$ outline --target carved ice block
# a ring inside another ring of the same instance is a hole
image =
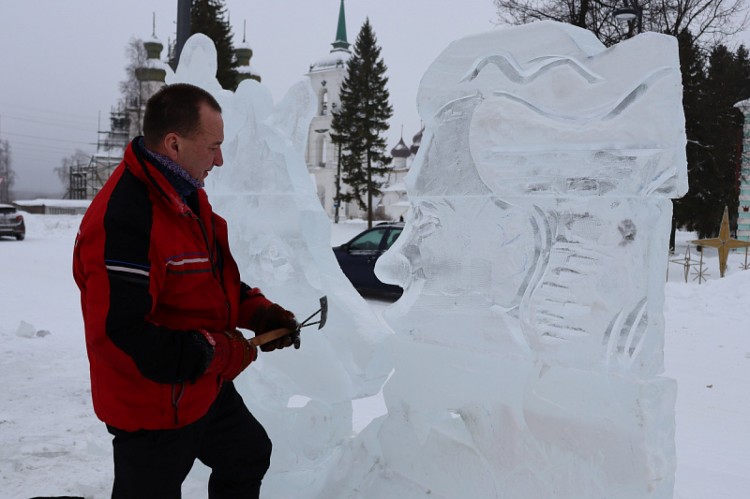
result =
[[[368,488],[407,497],[610,498],[667,498],[672,496],[675,462],[673,435],[675,382],[663,377],[663,300],[672,199],[687,191],[680,68],[675,38],[645,33],[606,50],[588,31],[562,24],[543,22],[466,37],[451,44],[431,65],[422,79],[417,103],[426,127],[421,148],[405,183],[413,206],[402,236],[376,267],[381,280],[404,286],[404,297],[384,315],[396,334],[392,341],[395,371],[384,389],[388,415],[373,427],[381,452],[364,480]]]

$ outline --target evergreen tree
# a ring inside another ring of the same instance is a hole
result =
[[[705,62],[688,33],[678,37],[683,79],[683,100],[686,122],[689,192],[681,199],[674,201],[674,226],[697,232],[699,238],[713,237],[717,234],[725,205],[729,210],[731,227],[736,230],[736,217],[739,200],[739,178],[743,117],[733,104],[750,97],[750,62],[747,50],[741,46],[734,54],[721,44],[711,50],[706,69],[701,69]]]
[[[688,171],[689,187],[688,193],[682,198],[673,201],[673,224],[670,239],[670,248],[674,248],[674,237],[676,228],[680,227],[689,230],[694,230],[694,221],[699,218],[701,200],[703,193],[699,187],[705,183],[702,178],[706,173],[705,168],[707,151],[706,144],[704,116],[705,112],[704,105],[705,100],[703,95],[705,84],[705,59],[692,34],[688,31],[683,31],[678,37],[679,54],[683,87],[683,106],[685,115],[687,142],[686,150]]]
[[[226,19],[226,8],[223,0],[191,0],[191,35],[197,33],[205,34],[214,42],[217,52],[217,79],[223,88],[235,91],[237,84],[237,66],[232,39],[231,27]]]
[[[737,77],[738,81],[738,89],[740,96],[745,96],[742,98],[750,98],[750,54],[744,45],[740,45],[736,53],[736,69],[738,73]]]
[[[701,174],[699,178],[692,179],[696,193],[695,206],[693,207],[694,227],[700,237],[711,237],[717,234],[725,205],[729,209],[731,226],[736,227],[739,187],[739,166],[743,119],[741,114],[733,105],[744,98],[741,92],[746,83],[743,79],[741,64],[736,56],[723,45],[718,45],[711,51],[705,83],[703,120],[705,124],[704,136],[705,152],[702,156]]]
[[[349,187],[348,192],[340,195],[341,201],[355,201],[368,215],[368,227],[372,227],[373,213],[373,199],[380,196],[385,174],[389,171],[391,159],[386,150],[386,139],[380,135],[388,129],[388,120],[394,111],[389,103],[389,93],[386,87],[388,79],[385,75],[387,67],[380,55],[381,50],[368,18],[361,28],[355,43],[353,53],[347,64],[347,73],[340,90],[340,110],[333,113],[332,128],[332,140],[341,146],[341,181]]]

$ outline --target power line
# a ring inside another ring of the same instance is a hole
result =
[[[75,149],[70,148],[50,146],[41,144],[37,144],[25,142],[15,142],[9,143],[11,147],[11,151],[31,151],[43,153],[47,152],[54,153],[52,152],[66,153]]]
[[[91,132],[91,128],[80,128],[71,126],[70,123],[61,122],[57,123],[49,121],[36,120],[32,119],[3,114],[1,115],[3,118],[21,121],[35,123],[53,126],[63,128]]]
[[[3,132],[3,136],[7,135],[21,137],[37,139],[48,140],[58,142],[70,143],[75,144],[80,144],[91,145],[90,143],[79,141],[75,141],[55,138],[23,134],[12,133],[8,132]]]
[[[10,103],[0,101],[0,106],[5,106],[18,109],[32,111],[47,114],[57,115],[70,117],[78,120],[91,121],[95,121],[98,119],[88,115],[84,115],[72,113],[51,110],[18,105]]]

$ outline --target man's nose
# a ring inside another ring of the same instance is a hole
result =
[[[218,148],[214,158],[214,166],[218,166],[219,167],[223,165],[223,154],[221,148]]]

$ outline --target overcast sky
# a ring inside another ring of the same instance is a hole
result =
[[[176,0],[0,0],[0,138],[10,142],[16,179],[15,190],[61,191],[61,186],[52,170],[77,149],[94,152],[98,130],[108,129],[109,113],[120,97],[118,83],[125,78],[126,46],[131,38],[149,38],[152,32],[152,14],[156,12],[156,34],[164,44],[175,36]],[[418,83],[426,68],[450,42],[469,34],[494,29],[495,11],[492,0],[345,0],[348,41],[353,43],[366,17],[370,18],[387,67],[394,115],[390,122],[389,149],[398,141],[402,124],[407,145],[420,126],[415,103]],[[255,52],[251,63],[278,102],[289,87],[304,76],[311,64],[329,52],[335,37],[340,0],[226,0],[236,42],[242,41],[243,21],[247,22],[247,40]]]
[[[41,189],[54,192],[63,189],[52,170],[78,148],[94,152],[98,130],[107,130],[110,109],[119,99],[118,83],[125,78],[126,46],[131,38],[149,38],[152,32],[152,13],[156,12],[156,34],[166,46],[167,39],[174,39],[177,0],[98,0],[0,0],[0,138],[10,142],[16,179],[15,190]],[[427,67],[450,41],[471,33],[493,29],[494,11],[491,0],[345,0],[348,40],[353,43],[366,17],[370,18],[386,63],[394,115],[390,123],[389,148],[397,143],[402,123],[408,144],[420,125],[415,104],[418,82]],[[278,102],[290,86],[305,76],[310,64],[328,53],[335,38],[340,0],[226,0],[236,42],[242,41],[243,21],[247,22],[247,40],[255,52],[251,63]]]

